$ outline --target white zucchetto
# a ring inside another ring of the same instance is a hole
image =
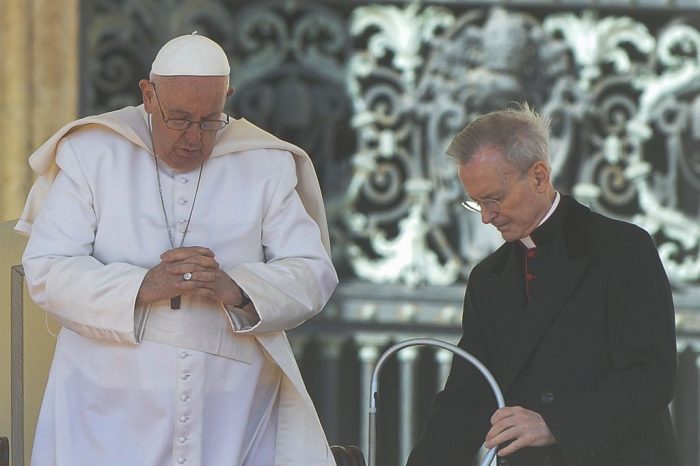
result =
[[[151,73],[160,76],[227,76],[231,73],[228,59],[223,49],[211,39],[194,33],[177,37],[166,43],[158,52],[152,64]]]

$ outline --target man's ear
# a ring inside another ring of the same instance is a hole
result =
[[[549,184],[550,172],[548,167],[543,161],[539,161],[534,164],[533,169],[534,175],[536,182],[536,186],[539,191],[544,191]]]
[[[149,81],[145,79],[139,80],[139,87],[141,91],[144,107],[147,113],[152,114],[155,105],[154,98],[153,87]]]

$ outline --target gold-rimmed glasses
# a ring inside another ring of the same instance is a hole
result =
[[[481,213],[485,211],[487,212],[496,213],[501,210],[501,205],[513,191],[516,185],[524,179],[529,169],[521,173],[518,178],[506,191],[499,199],[488,199],[476,200],[468,196],[461,202],[461,206],[470,212]]]

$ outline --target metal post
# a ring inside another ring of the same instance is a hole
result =
[[[451,366],[453,354],[449,351],[444,349],[438,349],[435,353],[435,359],[437,363],[436,392],[438,392],[443,390],[449,374]]]
[[[360,380],[361,389],[360,400],[368,400],[372,395],[370,391],[370,385],[373,366],[377,360],[379,352],[377,346],[373,344],[361,344],[358,355],[361,367]],[[374,422],[373,413],[369,413],[372,419],[368,419],[365,415],[364,409],[361,403],[360,428],[360,449],[367,458],[369,447],[367,440],[369,432],[373,427]]]
[[[413,416],[413,411],[415,404],[415,392],[414,388],[415,374],[415,367],[418,351],[416,347],[411,347],[399,352],[397,356],[399,363],[399,413],[400,411],[399,426],[400,431],[399,438],[399,464],[405,464],[408,459],[414,439],[413,430],[414,425]]]
[[[325,429],[327,438],[332,439],[339,438],[340,419],[338,398],[340,377],[340,360],[343,341],[340,336],[323,336],[318,339],[320,346],[320,366],[323,382],[323,389],[319,390],[316,395],[319,410],[323,416]]]

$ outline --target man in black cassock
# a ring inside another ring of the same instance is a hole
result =
[[[455,357],[445,389],[438,394],[422,436],[409,457],[408,466],[468,466],[483,443],[488,448],[500,445],[499,454],[512,466],[678,466],[677,445],[668,407],[674,395],[676,364],[674,310],[670,286],[652,239],[642,228],[596,214],[573,199],[554,191],[551,180],[548,121],[523,104],[518,108],[496,112],[477,118],[456,136],[447,152],[458,161],[459,176],[469,196],[462,205],[481,214],[482,221],[497,228],[506,242],[472,270],[466,290],[460,347],[478,357],[494,374],[504,394],[506,407],[497,410],[495,399],[483,377],[467,363]]]

